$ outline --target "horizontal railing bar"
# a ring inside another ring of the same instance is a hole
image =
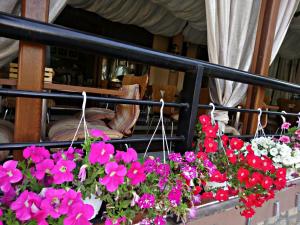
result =
[[[152,65],[172,69],[186,71],[195,71],[198,65],[204,67],[204,73],[212,77],[236,81],[251,84],[263,86],[269,88],[300,94],[300,87],[299,85],[267,77],[252,74],[247,72],[202,61],[166,53],[125,43],[115,41],[101,36],[97,36],[72,29],[60,26],[14,16],[4,13],[0,13],[0,35],[10,38],[52,45],[82,49],[125,59],[141,62]]]
[[[37,98],[54,99],[72,99],[83,100],[83,96],[81,94],[59,93],[39,92],[20,90],[12,89],[0,88],[0,95],[6,96],[23,97]],[[87,100],[91,100],[95,101],[108,103],[123,104],[145,105],[160,106],[162,105],[162,103],[157,101],[143,100],[128,99],[118,98],[107,97],[91,96],[87,95]],[[169,107],[184,107],[188,108],[190,104],[186,103],[180,103],[166,102],[165,101],[164,106]]]
[[[9,150],[21,150],[29,146],[35,145],[36,146],[42,146],[48,148],[63,148],[68,147],[71,145],[71,141],[46,141],[44,142],[34,142],[14,143],[1,143],[0,146],[0,151]],[[136,135],[131,137],[120,139],[113,139],[105,142],[114,144],[133,143],[141,143],[145,142],[146,143],[150,141],[151,135]],[[171,136],[173,137],[168,136],[167,139],[169,141],[184,141],[184,136]],[[154,142],[158,142],[163,140],[161,136],[157,135],[151,140]],[[72,146],[81,146],[84,142],[82,141],[74,141]]]
[[[216,111],[217,110],[221,110],[233,112],[243,112],[248,113],[246,112],[253,113],[259,113],[260,111],[256,109],[247,109],[239,108],[229,107],[219,106],[215,106]],[[300,117],[300,114],[294,113],[288,113],[274,111],[270,111],[262,110],[263,115],[264,114],[275,115],[292,116],[296,116]],[[199,104],[198,107],[201,108],[208,109],[212,109],[213,107],[211,105]]]

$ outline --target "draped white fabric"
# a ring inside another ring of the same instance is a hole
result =
[[[271,60],[270,64],[271,64],[277,54],[282,43],[288,30],[289,26],[298,7],[300,0],[288,0],[290,1],[285,0],[281,0],[280,3],[277,20],[275,33],[272,51]]]
[[[19,43],[18,41],[11,39],[0,37],[0,68],[4,65],[9,62],[16,57],[18,53]],[[10,0],[8,1],[0,1],[0,11],[8,13],[15,15],[19,15],[20,13],[21,6],[20,5],[20,1],[16,0]],[[49,21],[52,22],[65,6],[66,4],[67,0],[50,0],[50,4]]]
[[[256,35],[257,24],[260,6],[260,0],[246,0],[242,1],[238,0],[206,0],[207,32],[208,48],[209,58],[210,62],[247,71],[249,70],[252,59]],[[211,100],[215,103],[229,107],[234,107],[244,99],[247,89],[247,85],[236,82],[219,79],[211,79],[209,84]],[[225,126],[228,122],[228,113],[224,111],[216,111],[216,120],[218,120],[220,127],[224,132]]]

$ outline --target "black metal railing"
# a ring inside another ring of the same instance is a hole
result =
[[[177,132],[176,136],[170,138],[170,140],[178,142],[177,147],[177,151],[183,151],[191,147],[193,139],[197,114],[199,108],[210,108],[211,106],[199,104],[201,85],[202,79],[204,75],[213,78],[218,78],[241,82],[261,86],[267,88],[300,94],[300,86],[296,84],[291,83],[258,75],[243,71],[214,64],[198,60],[156,51],[126,43],[115,41],[101,36],[97,36],[79,31],[60,26],[22,18],[3,13],[0,13],[0,35],[4,37],[35,42],[47,45],[51,45],[76,48],[134,61],[140,62],[155,66],[183,71],[186,73],[184,80],[180,103],[164,103],[168,107],[178,107],[180,111]],[[15,90],[11,90],[0,88],[0,95],[39,98],[49,98],[84,99],[80,94],[51,93]],[[116,103],[160,106],[160,102],[144,100],[135,100],[94,96],[87,96],[88,100],[118,104]],[[20,143],[0,144],[0,149],[20,149],[32,144],[43,145],[49,147],[65,147],[69,146],[70,142],[42,142],[40,143]],[[137,137],[135,136],[119,140],[112,140],[111,143],[144,142],[149,141],[150,137],[144,135]],[[216,109],[231,111],[258,113],[259,111],[255,109],[239,109],[227,107],[216,106]],[[285,114],[280,112],[268,111],[263,111],[263,113],[278,115],[298,116],[298,114],[292,113]],[[161,137],[155,137],[155,141],[161,141]],[[80,144],[83,142],[75,142],[75,144]]]

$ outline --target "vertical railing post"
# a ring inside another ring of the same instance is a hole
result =
[[[190,149],[192,145],[194,135],[195,125],[197,117],[201,86],[203,74],[204,69],[203,66],[198,65],[193,71],[186,71],[184,79],[183,87],[181,95],[181,102],[185,102],[189,103],[189,108],[182,108],[180,111],[177,131],[177,135],[182,135],[185,137],[185,141],[181,143],[178,143],[176,147],[176,151],[183,152]]]

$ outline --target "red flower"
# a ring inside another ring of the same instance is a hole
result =
[[[216,182],[221,183],[226,181],[227,179],[226,174],[222,174],[220,171],[216,170],[212,175],[210,179],[211,182]]]
[[[271,159],[267,158],[263,158],[265,159],[261,161],[261,169],[265,172],[270,171],[274,169],[274,166]]]
[[[199,122],[203,125],[211,125],[211,120],[210,116],[206,115],[203,115],[199,116]]]
[[[206,150],[207,153],[212,153],[217,152],[218,145],[216,141],[215,142],[213,138],[205,138],[204,142],[204,146]]]
[[[193,195],[197,195],[202,191],[202,187],[198,186],[196,186],[193,192],[195,194]]]
[[[273,183],[273,181],[270,177],[266,176],[265,176],[261,182],[262,187],[267,190],[270,189]]]
[[[285,178],[286,176],[286,168],[278,168],[276,171],[276,177],[281,177]]]
[[[250,208],[254,206],[256,199],[256,195],[253,193],[248,196],[245,196],[247,197],[241,199],[241,200],[247,208]]]
[[[244,210],[241,212],[241,215],[245,217],[246,218],[250,218],[255,214],[255,210],[254,212],[253,208],[248,208]]]
[[[233,150],[229,149],[227,151],[226,149],[226,154],[228,158],[228,160],[231,162],[229,163],[235,164],[237,160],[237,159],[236,155],[235,155]]]
[[[260,157],[253,155],[248,155],[246,156],[247,162],[251,167],[256,168],[261,168],[261,161]]]
[[[206,153],[202,152],[198,152],[197,154],[197,158],[202,159],[200,160],[204,160],[208,158]]]
[[[238,176],[238,180],[241,182],[245,181],[245,179],[246,181],[249,175],[249,171],[247,169],[243,168],[239,168],[237,175]]]
[[[246,146],[246,150],[248,151],[248,154],[252,154],[253,156],[254,152],[252,148],[252,144],[251,146],[250,144]]]
[[[216,194],[215,199],[219,201],[224,201],[228,200],[229,196],[228,190],[219,189]]]
[[[263,177],[263,175],[258,172],[254,172],[251,177],[248,181],[247,187],[249,188],[254,186],[261,182]]]
[[[234,150],[240,150],[244,145],[244,144],[243,140],[236,138],[232,138],[230,141],[230,147]]]
[[[218,127],[217,123],[215,126],[209,125],[208,125],[205,127],[203,127],[203,131],[204,131],[206,137],[215,138],[217,137]]]
[[[229,138],[227,137],[229,136],[223,135],[222,135],[221,139],[224,147],[227,146]]]
[[[202,199],[213,199],[213,193],[211,192],[205,192],[201,195]]]
[[[265,201],[265,198],[259,194],[256,194],[256,201],[254,203],[255,207],[261,207]]]
[[[284,177],[278,177],[274,182],[275,185],[277,190],[279,190],[283,189],[286,185],[286,178]]]
[[[270,190],[264,197],[265,200],[267,201],[274,198],[275,196],[275,194],[273,190]]]

